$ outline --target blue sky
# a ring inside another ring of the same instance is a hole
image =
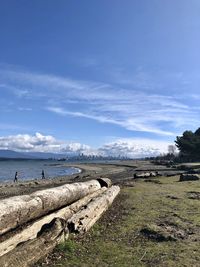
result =
[[[90,153],[104,152],[135,156],[167,151],[167,145],[173,143],[174,139],[186,129],[194,130],[200,126],[199,119],[200,111],[199,107],[200,63],[200,4],[199,0],[114,0],[106,1],[86,0],[82,1],[62,0],[27,1],[23,0],[1,0],[0,6],[0,148],[30,151],[79,151]]]

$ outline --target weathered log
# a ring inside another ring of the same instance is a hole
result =
[[[100,183],[96,180],[92,180],[85,182],[68,184],[54,188],[38,191],[28,195],[11,197],[0,201],[0,234],[2,234],[23,224],[32,220],[40,217],[52,211],[72,203],[85,196],[96,191],[101,188]]]
[[[105,212],[112,203],[113,201],[120,191],[120,187],[118,186],[113,186],[107,190],[102,194],[99,196],[95,198],[90,202],[81,210],[72,216],[68,221],[68,226],[70,231],[73,232],[77,232],[82,234],[90,229],[95,222],[99,219],[103,212]]]
[[[112,181],[108,178],[99,178],[97,179],[103,188],[103,186],[104,186],[108,188],[109,187],[112,185]]]
[[[28,240],[36,238],[38,233],[44,225],[50,224],[52,220],[56,218],[67,220],[83,206],[88,204],[89,201],[98,196],[107,190],[106,186],[102,188],[98,190],[91,194],[90,194],[79,200],[70,205],[50,214],[43,217],[32,223],[30,223],[23,229],[7,239],[0,243],[0,256],[1,256],[7,253],[12,250],[19,244]]]
[[[144,172],[146,173],[136,173],[134,174],[134,178],[146,178],[150,177],[150,173],[148,172]]]
[[[134,178],[144,178],[155,177],[159,175],[157,171],[155,172],[150,172],[136,173],[134,174]]]
[[[178,181],[189,181],[196,180],[200,180],[200,175],[196,174],[181,174],[180,176],[180,180]]]
[[[68,238],[68,230],[66,227],[66,221],[57,218],[48,225],[47,229],[43,229],[37,238],[33,239],[21,244],[4,256],[0,257],[0,267],[28,267],[32,265],[42,258],[47,254],[51,252],[56,245],[62,241]]]

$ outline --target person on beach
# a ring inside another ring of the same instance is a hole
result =
[[[15,175],[14,182],[17,182],[18,180],[18,172],[16,172]]]
[[[44,170],[42,170],[42,179],[45,179]]]

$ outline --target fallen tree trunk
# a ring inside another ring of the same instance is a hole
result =
[[[160,174],[156,171],[157,172],[150,172],[136,173],[134,174],[134,178],[144,178],[155,177],[159,175]]]
[[[66,221],[68,219],[75,213],[83,206],[88,204],[92,199],[98,196],[107,190],[106,186],[102,188],[98,190],[91,194],[90,194],[79,200],[70,205],[50,214],[45,216],[38,220],[33,222],[28,225],[23,229],[12,236],[6,239],[6,234],[3,242],[0,242],[0,256],[1,256],[7,253],[12,250],[19,244],[28,240],[36,238],[38,234],[44,225],[46,225],[50,224],[53,219],[57,218],[62,219]]]
[[[107,188],[111,187],[112,183],[112,181],[108,178],[99,178],[97,179],[102,187],[107,187]]]
[[[187,181],[200,180],[200,175],[198,174],[181,174],[180,176],[180,180],[178,181]]]
[[[2,234],[23,224],[37,218],[41,217],[49,212],[57,209],[72,203],[85,196],[96,191],[101,188],[100,182],[96,180],[92,180],[90,181],[63,185],[55,188],[38,191],[28,195],[11,197],[0,201],[0,234]]]
[[[107,190],[102,194],[91,201],[81,210],[72,216],[68,221],[68,226],[70,231],[73,232],[77,232],[82,234],[90,229],[95,222],[99,219],[103,212],[105,212],[112,203],[113,201],[120,191],[120,187],[118,186],[113,186]]]
[[[0,245],[0,253],[2,253],[0,259],[0,267],[30,267],[47,254],[51,252],[56,245],[68,237],[68,227],[72,228],[72,222],[75,217],[78,221],[76,227],[74,227],[75,232],[83,233],[88,230],[100,217],[105,210],[110,206],[121,189],[117,186],[113,186],[108,189],[104,187],[64,208],[45,216],[32,223],[31,223],[22,230],[15,235],[3,241]],[[6,233],[4,237],[11,234],[12,233]]]
[[[47,254],[51,252],[56,245],[62,241],[64,241],[68,236],[68,230],[66,227],[66,223],[64,220],[60,219],[56,218],[58,219],[53,220],[50,225],[48,225],[47,229],[43,229],[37,238],[33,239],[21,244],[13,250],[11,251],[7,254],[1,257],[0,258],[0,266],[3,267],[27,267],[32,265]]]

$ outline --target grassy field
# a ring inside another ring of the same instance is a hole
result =
[[[165,177],[148,180],[139,180],[127,186],[122,186],[120,194],[111,207],[89,232],[81,237],[71,235],[69,239],[64,243],[59,245],[51,255],[44,261],[36,266],[87,267],[106,267],[115,266],[119,267],[142,266],[146,266],[181,267],[185,266],[189,267],[200,266],[200,181],[186,182],[178,182],[178,177]]]

